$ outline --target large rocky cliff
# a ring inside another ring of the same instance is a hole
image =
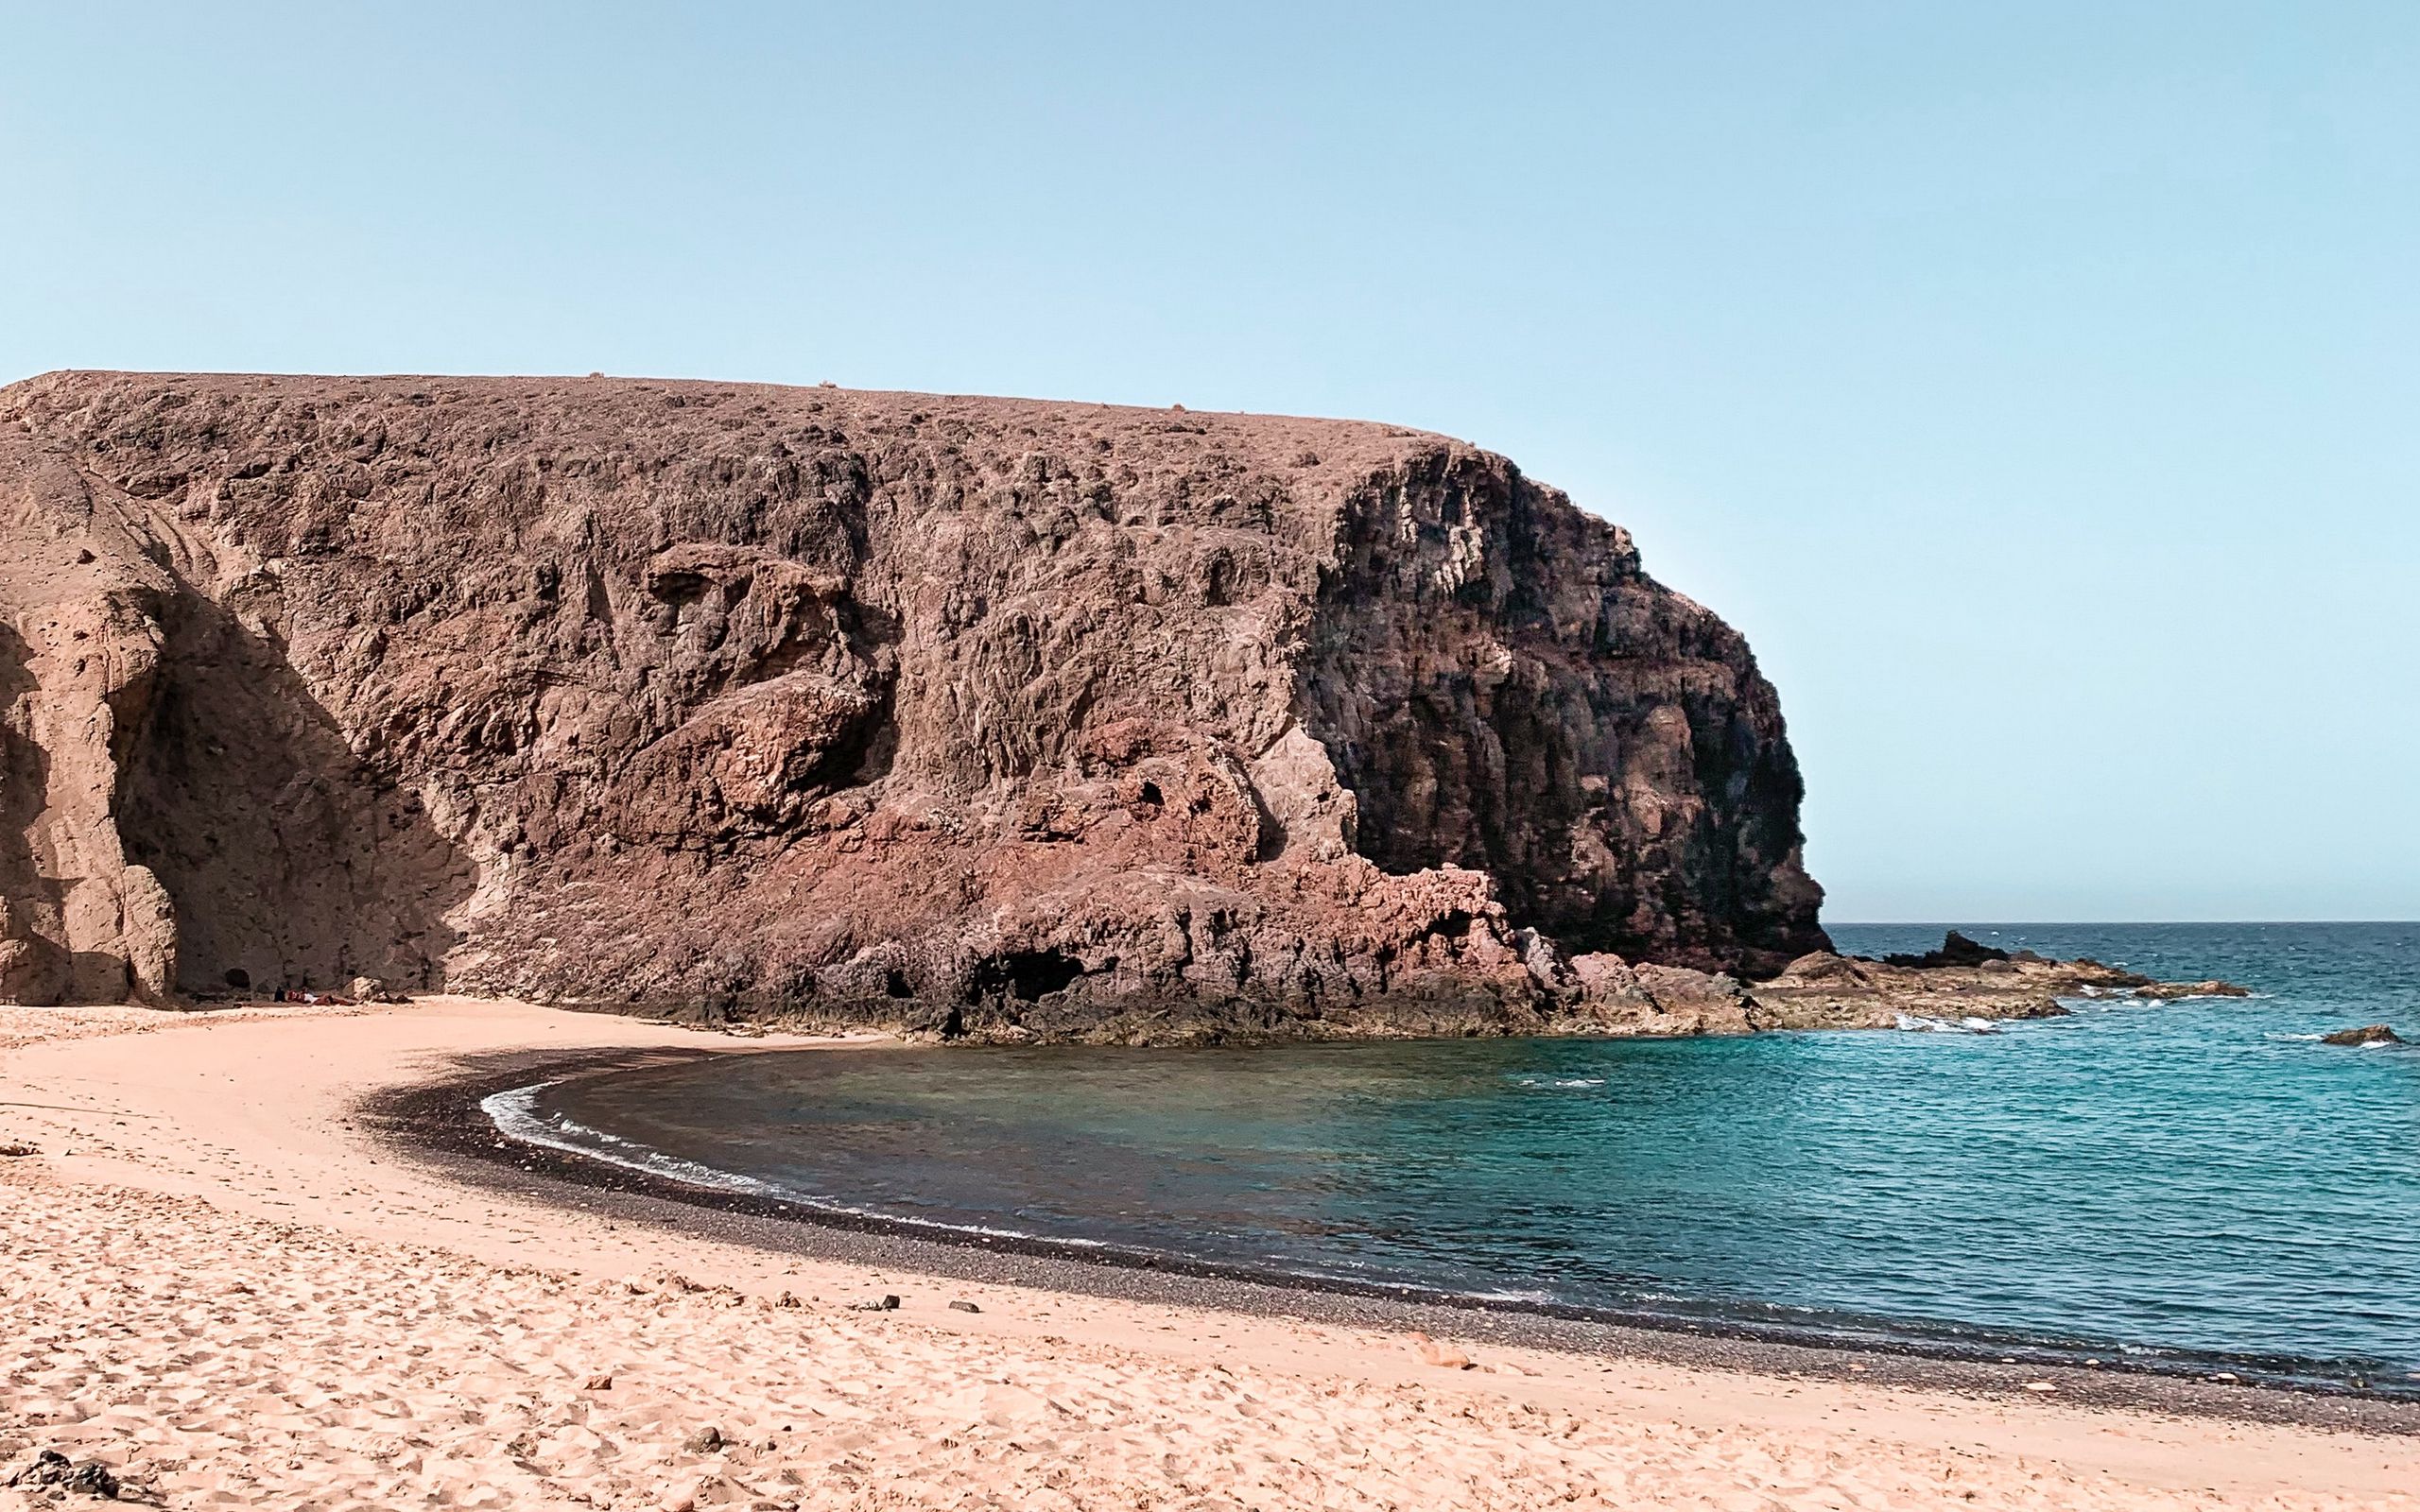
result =
[[[198,997],[358,979],[610,1005],[739,1009],[1015,1035],[1168,1021],[1385,1030],[1664,1011],[1643,962],[1765,975],[1824,941],[1799,853],[1799,781],[1772,691],[1728,626],[1644,575],[1630,539],[1486,451],[1387,425],[905,394],[603,379],[344,379],[59,373],[0,391],[0,999]]]

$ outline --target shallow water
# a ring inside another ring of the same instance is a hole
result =
[[[2324,1047],[2320,1032],[2383,1021],[2420,1040],[2420,925],[1966,926],[1987,943],[2098,957],[2168,978],[2226,977],[2263,995],[2163,1005],[2078,1002],[2075,1016],[1980,1033],[1839,1032],[1720,1040],[1451,1041],[1159,1051],[1078,1048],[821,1051],[675,1065],[546,1088],[498,1106],[519,1131],[679,1177],[899,1220],[1172,1254],[1251,1269],[1529,1300],[1626,1315],[2035,1358],[2094,1357],[2420,1393],[2420,1050]],[[1841,949],[1867,954],[1938,944],[1942,926],[1835,926]]]

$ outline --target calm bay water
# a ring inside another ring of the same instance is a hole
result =
[[[2346,1049],[2315,1042],[2324,1031],[2383,1021],[2420,1040],[2420,924],[1963,926],[1984,942],[2108,960],[2171,980],[2223,976],[2261,995],[2162,1005],[2079,1002],[2076,1015],[1980,1035],[1854,1031],[1672,1041],[1454,1041],[1167,1051],[1073,1048],[820,1051],[692,1063],[551,1087],[499,1106],[516,1131],[681,1177],[915,1223],[1090,1243],[1308,1277],[1386,1282],[1648,1316],[2042,1358],[2099,1356],[2420,1393],[2420,1049]],[[1939,926],[1834,926],[1841,949],[1865,954],[1937,945]]]

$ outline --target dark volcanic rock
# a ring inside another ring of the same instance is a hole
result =
[[[2397,1045],[2405,1042],[2390,1025],[2375,1024],[2327,1033],[2322,1037],[2322,1042],[2331,1045],[2359,1047],[2377,1044]]]
[[[29,1463],[11,1475],[6,1485],[28,1491],[54,1487],[103,1500],[116,1500],[122,1488],[116,1474],[107,1466],[95,1460],[78,1464],[57,1451],[45,1449],[38,1452]]]
[[[1994,962],[2006,962],[2013,959],[2009,953],[1995,947],[1986,947],[1954,929],[1946,932],[1943,945],[1938,949],[1919,954],[1886,954],[1883,962],[1890,966],[1921,969],[1950,967],[1972,968]]]
[[[50,374],[0,393],[0,996],[33,1002],[383,984],[721,1015],[752,1012],[996,1036],[1150,1038],[1606,1024],[1641,1007],[1581,994],[1561,961],[1589,951],[1707,972],[1766,974],[1825,942],[1799,855],[1799,780],[1773,696],[1736,631],[1643,574],[1630,539],[1495,456],[1441,437],[1373,424],[899,394],[619,380],[337,379]],[[1737,1016],[1724,987],[1681,1017]]]

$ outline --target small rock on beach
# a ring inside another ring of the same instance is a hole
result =
[[[95,1460],[78,1465],[57,1450],[45,1449],[38,1452],[31,1461],[9,1476],[5,1485],[26,1491],[54,1487],[105,1500],[116,1500],[121,1487],[115,1473]]]

